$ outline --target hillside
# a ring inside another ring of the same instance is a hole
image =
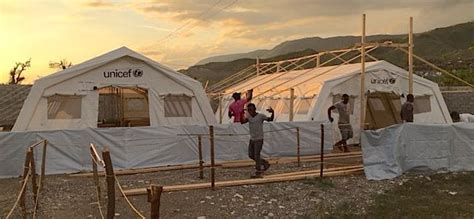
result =
[[[250,55],[261,54],[262,62],[269,61],[277,61],[316,53],[316,51],[324,51],[350,47],[361,40],[359,36],[338,36],[328,38],[312,37],[284,42],[276,46],[270,50],[259,50],[247,53],[213,57],[201,60],[199,63],[210,62],[206,64],[192,66],[185,70],[180,71],[203,82],[208,81],[212,84],[256,62]],[[447,27],[439,28],[429,31],[415,34],[414,39],[414,53],[427,59],[442,67],[450,69],[465,69],[472,65],[474,61],[474,51],[469,49],[474,45],[474,22],[468,22]],[[399,51],[386,48],[380,48],[372,53],[375,57],[389,61],[401,67],[406,67],[407,60],[406,55]],[[383,42],[389,40],[395,42],[407,42],[407,35],[374,35],[366,37],[368,42]],[[425,67],[421,65],[415,66],[417,70],[423,70]],[[211,62],[215,60],[222,60],[218,62]],[[234,59],[240,57],[245,57],[247,58]]]

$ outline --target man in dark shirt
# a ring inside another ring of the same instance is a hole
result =
[[[267,117],[266,115],[256,112],[256,107],[253,103],[249,103],[247,106],[248,113],[245,117],[243,111],[240,120],[241,124],[249,123],[250,141],[249,140],[248,154],[250,158],[254,160],[256,164],[255,169],[256,167],[256,172],[253,178],[257,178],[261,177],[261,174],[270,167],[269,162],[261,158],[261,152],[263,145],[264,132],[263,131],[263,122],[266,121],[270,122],[274,120],[274,112],[272,108],[266,110],[271,113],[271,117]],[[260,168],[263,164],[263,170]]]
[[[403,123],[408,122],[413,122],[414,120],[413,114],[414,112],[414,97],[412,94],[408,94],[407,97],[407,101],[402,105],[401,110],[401,118]]]

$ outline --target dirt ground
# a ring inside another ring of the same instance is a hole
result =
[[[355,216],[365,217],[372,214],[376,199],[385,194],[389,194],[413,179],[418,179],[418,175],[406,175],[393,180],[375,181],[368,181],[363,174],[325,178],[311,178],[299,181],[222,188],[218,188],[213,191],[209,189],[163,193],[161,200],[161,210],[160,214],[162,218],[291,218],[315,218],[337,216]],[[92,178],[82,177],[73,177],[69,175],[46,176],[44,188],[41,193],[40,199],[39,218],[101,218],[98,208],[94,183]],[[119,180],[124,189],[143,188],[151,184],[172,185],[188,183],[209,182],[208,169],[203,180],[199,179],[197,169],[119,176]],[[20,187],[19,178],[0,180],[0,216],[5,217],[13,205]],[[216,169],[216,180],[247,179],[252,173],[252,167],[234,169]],[[282,164],[272,165],[267,174],[287,172],[299,170],[309,170],[318,168],[319,163],[303,163],[303,167],[298,167],[294,164]],[[117,189],[116,196],[116,218],[137,218]],[[147,201],[146,195],[129,197],[134,205],[148,218],[150,205]],[[31,216],[33,204],[31,194],[31,185],[28,186],[27,205]],[[360,158],[344,161],[348,164],[361,163]],[[106,200],[103,191],[101,205],[106,213]],[[19,218],[21,212],[19,208],[15,211],[14,218]],[[105,179],[101,178],[101,188],[105,192]]]

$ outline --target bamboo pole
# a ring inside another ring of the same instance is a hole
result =
[[[106,172],[107,192],[107,202],[108,200],[107,207],[107,218],[109,219],[113,219],[115,215],[115,181],[113,168],[109,150],[105,149],[102,153],[102,157],[104,161],[105,165]]]
[[[160,214],[159,215],[160,209],[160,204],[161,194],[163,190],[163,186],[157,185],[152,184],[147,190],[148,198],[148,202],[152,203],[151,204],[150,209],[150,218],[153,219],[158,219]]]
[[[46,140],[44,140],[43,150],[42,155],[42,161],[41,170],[40,185],[40,189],[42,189],[43,185],[43,183],[45,176],[46,161],[46,157],[48,141]]]
[[[27,151],[25,155],[25,162],[23,168],[23,175],[20,184],[23,185],[27,179],[28,172],[30,171],[30,158],[29,151]],[[21,210],[23,214],[23,218],[26,218],[26,212],[25,193],[27,192],[22,192],[20,198],[20,204]]]
[[[365,115],[365,56],[366,52],[365,47],[366,25],[366,16],[367,15],[363,14],[362,21],[362,26],[361,47],[361,71],[360,92],[360,132],[361,134],[364,129]]]
[[[472,88],[474,88],[474,85],[462,79],[446,70],[441,68],[421,57],[414,54],[413,53],[413,57],[431,67],[449,76],[454,78],[459,81]],[[407,54],[410,52],[403,48],[396,48],[399,50]]]
[[[301,165],[300,149],[300,129],[298,126],[296,129],[297,146],[297,164],[299,168]]]
[[[295,100],[294,92],[294,88],[291,88],[290,91],[290,95],[289,112],[289,120],[290,122],[294,120],[294,98]]]
[[[29,151],[29,149],[26,153],[25,158],[23,175],[22,176],[21,185],[23,185],[27,179],[28,172],[30,171],[30,165],[31,157]],[[25,199],[26,198],[25,193],[27,192],[23,192],[21,195],[20,200],[20,206],[22,210],[23,218],[27,218],[26,204]]]
[[[321,129],[321,135],[320,152],[320,171],[319,173],[321,178],[323,177],[324,165],[324,124],[322,124],[320,125]]]
[[[204,179],[204,175],[203,171],[204,169],[203,165],[204,161],[203,162],[202,147],[202,139],[201,135],[198,135],[198,144],[199,160],[199,177],[200,179]]]
[[[259,76],[260,74],[260,60],[258,56],[256,59],[256,75]]]
[[[223,120],[223,111],[222,106],[223,108],[222,103],[223,97],[222,93],[220,94],[219,95],[219,124],[222,124]]]
[[[320,67],[320,56],[318,52],[318,55],[316,57],[316,67]]]
[[[300,180],[309,179],[321,176],[317,171],[313,173],[306,173],[300,174],[281,177],[272,177],[272,175],[266,176],[263,178],[236,180],[223,181],[216,182],[216,187],[226,187],[247,185],[258,184],[293,181]],[[198,183],[196,184],[187,184],[181,185],[163,186],[163,192],[170,192],[190,190],[211,188],[210,183]],[[325,175],[326,177],[331,176],[339,176],[352,174],[359,173],[363,170],[363,166],[359,168],[353,168],[334,171],[327,169]],[[125,190],[124,194],[128,196],[141,195],[147,195],[147,189],[141,188],[135,189]]]
[[[413,39],[413,17],[410,17],[409,22],[409,37],[408,35],[409,43],[409,52],[408,56],[409,76],[409,93],[412,94],[413,94],[414,90],[413,92],[413,46],[414,48]]]
[[[214,142],[214,128],[213,126],[209,126],[210,144],[210,149],[211,167],[211,187],[213,191],[215,188],[215,163]]]
[[[30,165],[32,180],[32,186],[33,198],[33,202],[36,202],[38,193],[38,189],[36,177],[36,168],[34,156],[34,152],[32,148],[31,147],[28,151],[28,153],[30,157]]]
[[[99,200],[100,201],[101,194],[101,190],[99,182],[98,169],[96,161],[99,160],[95,155],[94,151],[91,145],[90,149],[91,159],[92,161],[93,177],[96,188],[98,194]]]

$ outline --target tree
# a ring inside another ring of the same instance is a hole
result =
[[[9,84],[20,84],[24,79],[25,81],[25,77],[22,76],[22,73],[27,70],[27,68],[31,67],[31,58],[25,62],[16,62],[14,66],[10,71],[10,77]]]
[[[72,63],[70,62],[66,59],[62,59],[58,62],[56,62],[50,61],[49,66],[50,68],[63,70],[68,68],[72,66]]]

